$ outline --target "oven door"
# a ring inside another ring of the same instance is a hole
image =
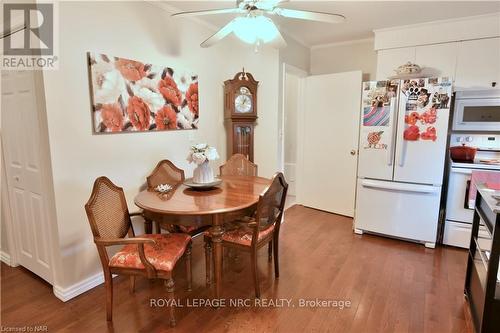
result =
[[[455,103],[453,130],[463,130],[486,131],[496,131],[500,130],[500,98],[486,98],[474,99],[457,99]]]
[[[452,167],[450,171],[447,195],[446,214],[446,220],[450,220],[459,222],[472,223],[474,210],[468,208],[468,199],[470,182],[472,171],[471,169]]]

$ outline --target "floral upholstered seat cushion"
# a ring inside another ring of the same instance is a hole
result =
[[[249,219],[245,219],[245,222],[237,221],[233,223],[225,223],[224,226],[225,233],[221,236],[223,241],[235,243],[246,246],[250,246],[252,241],[253,231],[253,227],[248,226]],[[263,239],[274,231],[275,223],[265,227],[261,227],[258,236],[259,241]],[[207,230],[204,234],[210,238],[210,234]]]
[[[154,266],[156,270],[167,271],[172,271],[179,258],[183,255],[186,248],[191,239],[189,235],[178,233],[173,233],[171,234],[148,234],[136,236],[142,238],[149,238],[155,240],[156,244],[145,244],[144,249],[145,255],[148,261]],[[138,245],[134,244],[130,244],[125,246],[110,259],[109,266],[114,267],[125,268],[144,269],[144,266],[140,258],[138,250]]]

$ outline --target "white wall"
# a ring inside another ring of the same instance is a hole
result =
[[[264,48],[258,53],[254,53],[251,46],[243,46],[240,42],[227,40],[209,49],[201,49],[198,44],[212,33],[207,27],[186,19],[174,19],[153,4],[136,2],[62,2],[59,9],[60,29],[60,70],[45,72],[44,79],[58,227],[61,264],[62,269],[55,274],[60,288],[68,288],[102,270],[98,258],[84,210],[84,204],[88,200],[94,179],[104,174],[125,190],[130,210],[137,210],[132,201],[148,174],[160,159],[167,158],[191,174],[192,167],[184,160],[188,149],[193,142],[206,142],[216,146],[225,159],[225,135],[223,125],[222,83],[244,67],[259,81],[258,104],[259,117],[255,135],[255,159],[261,175],[270,176],[275,172],[277,163],[277,141],[275,137],[277,128],[279,55],[277,50]],[[86,54],[88,50],[158,64],[189,68],[199,74],[200,90],[200,129],[195,131],[181,131],[103,135],[92,135],[91,117]]]
[[[312,75],[335,73],[358,70],[363,71],[363,80],[371,80],[375,79],[377,55],[374,49],[374,41],[371,39],[357,40],[346,42],[316,46],[311,48],[310,71]]]
[[[306,72],[309,72],[311,59],[310,58],[310,49],[306,46],[302,44],[294,39],[286,35],[284,35],[287,45],[286,47],[279,50],[279,54],[280,64],[285,63],[291,65],[300,69]],[[279,67],[282,68],[282,66]]]

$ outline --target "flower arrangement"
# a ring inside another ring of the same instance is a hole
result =
[[[216,148],[212,147],[204,143],[203,143],[192,146],[188,155],[187,159],[189,163],[194,163],[200,165],[207,161],[210,161],[219,159],[219,155]]]
[[[219,155],[216,149],[212,147],[205,143],[203,143],[192,146],[187,157],[188,163],[195,163],[197,166],[193,173],[193,181],[196,183],[210,183],[214,181],[214,175],[212,170],[209,165],[209,161],[211,161],[219,159]]]

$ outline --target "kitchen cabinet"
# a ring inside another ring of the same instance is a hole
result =
[[[455,77],[456,61],[456,57],[458,46],[458,42],[448,43],[420,46],[416,47],[415,54],[415,59],[416,63],[423,68],[423,72],[425,76],[434,77],[448,77],[453,78]]]
[[[500,38],[487,38],[483,39],[464,41],[460,42],[458,46],[455,85],[456,90],[465,89],[491,88],[491,82],[497,82],[497,88],[500,84]]]
[[[381,50],[377,52],[377,80],[384,80],[395,74],[394,69],[403,64],[409,61],[414,62],[423,68],[423,76],[429,76],[440,77],[446,76],[454,78],[454,90],[473,89],[486,89],[492,87],[492,82],[497,82],[497,88],[500,88],[500,37],[489,38],[410,47]]]
[[[379,50],[377,54],[377,80],[385,80],[389,77],[395,75],[394,69],[395,69],[399,66],[408,62],[415,62],[415,47],[407,47],[405,48],[400,48],[383,50]]]

